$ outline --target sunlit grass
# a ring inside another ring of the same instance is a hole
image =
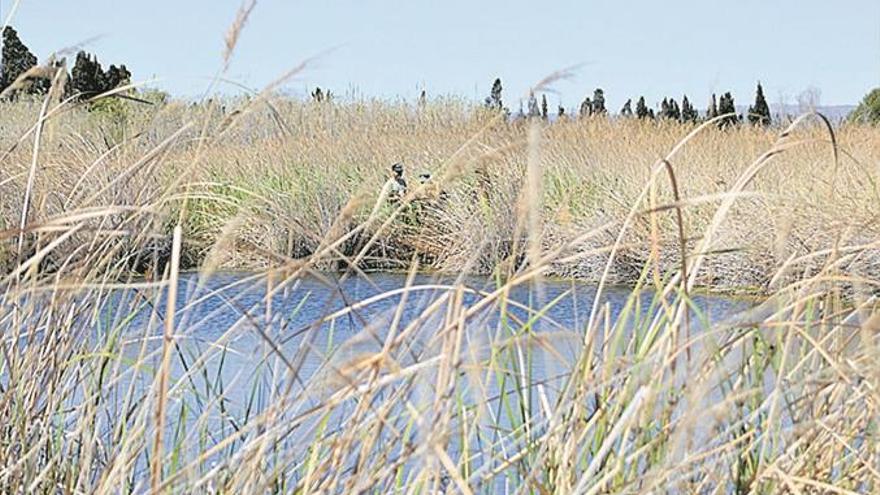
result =
[[[789,129],[700,129],[665,123],[596,119],[557,122],[507,122],[457,99],[437,99],[424,106],[368,101],[315,104],[275,98],[150,107],[131,105],[121,130],[80,106],[55,115],[44,129],[30,130],[40,109],[27,102],[5,104],[0,207],[3,272],[0,428],[0,485],[8,492],[435,493],[439,492],[584,493],[696,492],[700,493],[871,492],[877,489],[877,198],[878,129],[850,126],[830,132],[813,116]],[[312,276],[334,289],[366,270],[392,268],[409,274],[404,288],[363,301],[346,301],[311,321],[299,312],[305,300],[285,308],[270,303]],[[616,314],[598,297],[587,320],[570,329],[550,320],[541,284],[549,276],[631,286],[630,298]],[[760,293],[753,308],[726,322],[711,322],[692,298],[700,287],[722,291],[746,287]],[[442,200],[427,186],[394,204],[387,199],[388,165],[402,159],[411,177],[428,170],[448,197]],[[365,321],[361,333],[342,342],[335,327],[384,298],[401,297],[387,318]],[[192,297],[233,309],[237,320],[218,330]],[[195,269],[194,287],[176,306],[165,304],[185,269]],[[226,267],[250,270],[223,289],[209,285],[210,277]],[[419,269],[453,273],[453,282],[425,286],[414,277]],[[463,276],[472,272],[490,275],[493,285],[473,288]],[[256,335],[260,348],[247,355],[234,343]],[[530,304],[516,302],[512,290],[530,286]],[[246,305],[236,295],[256,290],[266,295]],[[424,306],[414,319],[402,315],[417,299]],[[321,358],[317,370],[304,367],[308,355]]]
[[[300,258],[315,253],[331,228],[350,231],[368,219],[394,162],[403,160],[411,185],[419,173],[431,172],[437,182],[426,191],[431,198],[441,188],[450,199],[414,229],[398,222],[380,229],[385,220],[376,219],[340,246],[337,254],[350,256],[376,235],[363,267],[403,269],[417,252],[422,254],[423,269],[490,274],[505,262],[518,235],[516,221],[522,203],[527,157],[526,122],[506,123],[458,100],[438,99],[424,106],[367,101],[306,103],[280,98],[266,104],[233,100],[194,107],[177,104],[150,106],[129,102],[123,125],[78,108],[50,120],[42,139],[30,218],[42,222],[75,209],[108,205],[142,208],[133,229],[155,236],[167,252],[172,227],[179,218],[186,235],[183,248],[185,267],[201,264],[210,253],[220,268],[262,269],[283,258]],[[876,239],[878,129],[850,125],[836,130],[843,153],[835,162],[828,136],[821,126],[802,125],[786,140],[793,145],[756,176],[717,231],[722,247],[700,270],[700,284],[718,290],[768,290],[772,275],[791,258],[830,248],[838,243],[869,243]],[[540,246],[550,250],[569,243],[586,230],[601,229],[582,246],[593,249],[609,245],[649,176],[650,166],[691,129],[677,124],[596,118],[541,125],[539,167],[542,173]],[[672,162],[688,205],[683,229],[693,249],[723,196],[751,161],[769,148],[781,130],[744,127],[723,131],[707,128],[687,144]],[[5,228],[14,228],[21,211],[32,159],[29,136],[6,157],[0,210]],[[605,277],[627,284],[650,258],[651,227],[641,218],[627,232],[627,246]],[[547,274],[596,282],[603,276],[604,253],[551,262]],[[36,116],[36,109],[23,103],[5,107],[2,146],[12,148]],[[679,265],[673,214],[658,215],[663,272]],[[789,267],[786,281],[817,270],[822,261]],[[117,215],[92,222],[102,228],[129,228]],[[107,141],[107,128],[124,125],[124,141]],[[669,187],[660,186],[657,201],[671,202]],[[4,245],[1,257],[8,266],[12,252]],[[875,263],[872,255],[862,262],[866,270]]]

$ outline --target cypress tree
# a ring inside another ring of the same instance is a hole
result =
[[[559,105],[558,106],[557,113],[558,117],[560,120],[564,118],[565,118],[565,109],[561,104]]]
[[[599,114],[606,113],[604,91],[600,88],[596,88],[593,95],[592,108],[592,114]]]
[[[640,119],[644,119],[649,117],[649,109],[647,108],[644,96],[640,96],[637,102],[636,107],[636,116]]]
[[[671,120],[680,121],[681,119],[681,111],[679,106],[677,102],[671,97],[669,105],[670,107],[669,112]]]
[[[2,35],[3,39],[2,58],[0,62],[0,71],[2,71],[2,75],[0,75],[0,91],[4,90],[12,84],[23,74],[37,64],[37,58],[24,44],[20,39],[15,29],[8,25],[3,31]]]
[[[536,97],[533,92],[530,92],[528,103],[528,117],[538,117],[542,114]]]
[[[674,98],[664,98],[661,104],[660,117],[665,119],[678,121],[682,121],[682,112],[677,102]]]
[[[631,99],[628,99],[623,106],[620,112],[620,115],[624,117],[632,117],[633,113],[632,107],[631,106],[632,104]]]
[[[734,99],[730,92],[726,92],[719,100],[718,111],[719,115],[732,114],[725,116],[719,124],[721,127],[725,127],[736,124],[738,120],[737,116],[735,114],[736,111]]]
[[[72,91],[78,94],[81,99],[90,97],[103,92],[107,77],[104,73],[97,58],[81,50],[77,55],[74,65],[71,71],[71,87]]]
[[[697,111],[690,102],[686,95],[684,95],[682,100],[681,111],[681,121],[687,123],[696,123],[699,117],[699,115]]]
[[[112,65],[105,71],[95,55],[82,51],[77,54],[69,82],[69,92],[77,93],[81,99],[107,92],[130,83],[131,73],[124,64],[119,66]],[[329,92],[325,93],[319,87],[310,95],[317,101],[323,101],[329,98]]]
[[[548,105],[546,95],[542,95],[541,108],[541,116],[544,121],[548,120],[549,116],[548,109]]]
[[[485,99],[485,106],[491,109],[500,111],[503,109],[502,94],[502,83],[500,78],[496,78],[493,84],[490,92],[490,96]]]
[[[753,106],[749,107],[748,114],[748,121],[753,124],[769,125],[771,122],[770,110],[764,95],[762,85],[758,82],[757,86],[755,102]]]
[[[716,96],[713,92],[710,102],[709,106],[707,109],[707,114],[706,116],[708,120],[715,118],[719,115],[718,110],[716,99]]]
[[[124,64],[118,67],[115,65],[110,65],[109,69],[103,75],[102,85],[101,89],[106,92],[128,84],[130,84],[131,74]]]

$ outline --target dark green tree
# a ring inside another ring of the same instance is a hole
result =
[[[718,110],[716,96],[713,92],[710,102],[709,106],[708,106],[706,115],[707,121],[715,118],[719,115]]]
[[[541,109],[541,116],[545,121],[548,120],[549,116],[548,109],[548,104],[547,99],[545,93],[543,96],[542,94]]]
[[[15,29],[8,25],[3,31],[2,36],[3,40],[2,57],[0,64],[0,91],[4,90],[12,84],[23,74],[33,67],[37,65],[37,58],[24,44],[20,39]]]
[[[117,88],[129,84],[131,79],[131,73],[124,64],[119,66],[112,65],[105,71],[96,56],[80,50],[77,54],[71,73],[68,90],[73,93],[79,95],[80,99],[88,98]],[[324,101],[329,95],[318,88],[312,95],[314,99],[319,96]]]
[[[532,91],[530,93],[528,103],[528,117],[539,117],[541,114],[541,110],[538,103],[537,99]]]
[[[601,88],[597,88],[594,92],[592,102],[592,114],[602,114],[606,113],[604,92]]]
[[[880,87],[874,89],[865,96],[857,107],[848,117],[850,121],[858,123],[873,124],[880,124]]]
[[[669,98],[668,104],[669,108],[668,109],[667,116],[670,120],[679,121],[681,120],[681,112],[680,108],[678,104],[674,98]]]
[[[499,111],[503,110],[502,93],[502,83],[500,78],[496,78],[492,86],[489,97],[485,98],[485,106],[488,108]]]
[[[633,117],[632,103],[631,99],[628,99],[624,104],[622,108],[621,107],[620,115],[624,117]]]
[[[736,114],[735,102],[731,92],[725,92],[719,100],[718,109],[718,115],[727,115],[718,123],[722,127],[727,127],[738,123],[738,118]]]
[[[699,118],[698,112],[693,106],[686,95],[684,95],[682,100],[681,109],[681,121],[687,123],[696,123]]]
[[[672,98],[664,98],[661,103],[660,117],[664,119],[679,121],[681,118],[681,111],[679,106],[677,102]]]
[[[771,125],[771,119],[770,110],[764,95],[762,85],[758,81],[756,92],[755,102],[753,106],[749,107],[748,114],[748,121],[754,125],[758,124],[766,126]]]
[[[131,80],[131,73],[124,64],[117,67],[116,65],[111,65],[104,75],[102,82],[102,91],[108,91],[130,84]]]
[[[77,53],[75,62],[71,71],[70,86],[71,90],[81,98],[87,98],[103,92],[104,85],[106,77],[97,58],[83,51]]]
[[[635,110],[636,116],[640,119],[644,119],[649,117],[649,110],[646,104],[644,96],[640,96],[637,102],[636,107],[636,112]]]
[[[560,104],[559,106],[558,104],[557,114],[559,119],[561,120],[566,117],[565,108]]]

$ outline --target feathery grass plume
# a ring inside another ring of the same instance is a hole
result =
[[[244,0],[238,11],[234,20],[228,29],[224,39],[225,44],[222,59],[223,57],[224,70],[228,67],[240,36],[252,12],[256,6],[256,0]]]

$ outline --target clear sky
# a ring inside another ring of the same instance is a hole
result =
[[[854,104],[872,87],[880,86],[880,0],[623,0],[559,1],[479,0],[323,1],[258,0],[227,76],[254,88],[268,83],[306,59],[318,55],[317,61],[285,87],[298,95],[316,84],[342,94],[354,90],[368,96],[415,98],[422,87],[430,94],[455,94],[469,98],[483,98],[497,75],[504,81],[506,103],[515,108],[530,86],[555,70],[578,65],[573,78],[556,83],[549,102],[573,107],[597,86],[604,87],[611,110],[616,110],[626,98],[644,94],[650,102],[687,93],[701,108],[712,92],[732,91],[742,105],[752,99],[755,81],[762,80],[769,102],[792,101],[808,86],[821,89],[821,104]],[[237,0],[22,0],[11,21],[24,41],[39,57],[82,42],[105,63],[126,63],[137,80],[160,78],[159,86],[179,96],[198,96],[221,65],[224,35],[241,3]],[[8,15],[14,0],[0,0],[2,15]]]

